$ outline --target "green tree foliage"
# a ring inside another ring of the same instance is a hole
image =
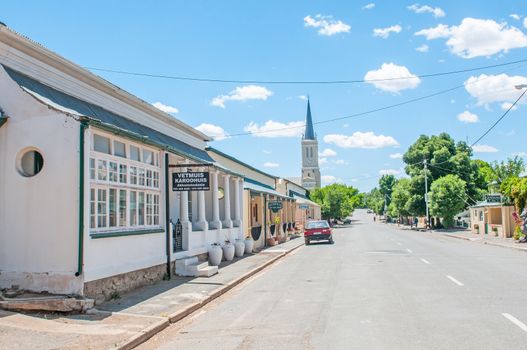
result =
[[[373,188],[370,192],[365,194],[364,197],[364,202],[368,208],[369,208],[377,214],[382,214],[384,210],[385,201],[384,203],[385,198],[384,197],[378,188]]]
[[[323,217],[329,219],[346,217],[352,213],[354,209],[360,206],[363,201],[363,196],[356,188],[342,184],[332,184],[322,188],[311,191],[310,195],[310,199],[314,201],[321,206],[321,213]]]
[[[525,169],[525,163],[522,158],[516,156],[513,158],[508,158],[507,161],[493,162],[491,166],[493,171],[495,175],[496,181],[501,185],[507,178],[514,177],[518,177]]]
[[[520,178],[516,176],[512,176],[505,179],[501,184],[500,189],[501,193],[509,198],[513,201],[517,211],[521,211],[526,205],[527,201],[527,178]]]
[[[447,227],[453,226],[453,216],[462,210],[466,207],[467,194],[466,196],[466,182],[459,178],[457,175],[449,174],[434,181],[431,187],[430,196],[430,211],[432,215],[442,217],[444,225]]]
[[[396,179],[394,175],[389,175],[385,174],[380,178],[379,183],[379,187],[380,193],[384,196],[386,196],[386,204],[389,205],[391,201],[391,197],[393,188],[396,182]]]
[[[393,187],[391,198],[392,199],[390,204],[389,209],[390,216],[395,217],[406,216],[411,215],[409,208],[411,201],[411,179],[404,178],[396,181],[395,185]]]

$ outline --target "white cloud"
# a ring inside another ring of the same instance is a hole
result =
[[[338,159],[333,162],[333,163],[337,165],[341,165],[346,164],[345,160],[341,159]]]
[[[525,17],[523,21],[523,25],[526,29],[527,27],[527,17]]]
[[[504,102],[501,104],[501,108],[504,110],[509,110],[507,109],[516,110],[517,108],[517,106],[512,107],[513,103],[509,102]]]
[[[377,88],[386,91],[397,93],[402,90],[415,88],[420,84],[421,80],[410,72],[405,66],[399,66],[393,63],[383,63],[380,69],[368,71],[364,78],[369,83],[373,84]],[[393,79],[395,78],[409,78],[407,79]]]
[[[379,175],[399,175],[401,172],[401,170],[395,169],[383,169],[379,171]]]
[[[304,101],[307,101],[308,99],[306,95],[299,95],[298,98]]]
[[[203,123],[198,126],[195,129],[209,136],[215,140],[216,141],[220,141],[230,137],[229,136],[222,127],[215,125],[207,123]]]
[[[327,148],[320,152],[319,155],[321,157],[328,157],[335,156],[338,154],[335,151],[329,148]]]
[[[275,168],[279,167],[279,164],[277,163],[271,162],[267,162],[262,166],[269,168]]]
[[[513,155],[511,156],[516,156],[524,158],[527,157],[527,152],[515,152],[511,154]]]
[[[392,159],[401,159],[403,158],[403,154],[399,153],[393,153],[395,154],[391,154],[388,156]]]
[[[473,151],[477,153],[493,153],[498,152],[498,148],[497,150],[495,147],[487,145],[476,145],[472,147]]]
[[[152,103],[152,105],[157,108],[166,113],[172,114],[176,114],[180,111],[176,108],[168,105],[166,105],[160,102],[159,102]]]
[[[475,114],[472,113],[468,111],[465,111],[457,115],[457,119],[462,122],[465,123],[475,123],[479,122],[479,117]]]
[[[453,104],[457,101],[455,99],[451,99],[450,102],[452,104]]]
[[[520,20],[520,16],[519,15],[514,13],[515,14],[511,14],[508,16],[516,20]]]
[[[349,126],[350,125],[346,123],[344,124],[343,125],[344,128],[348,128]]]
[[[426,29],[423,29],[419,31],[414,33],[414,35],[419,36],[425,36],[426,40],[431,40],[441,38],[446,38],[450,36],[451,34],[450,28],[446,25],[442,24],[440,24],[435,27]]]
[[[275,121],[271,120],[267,120],[264,124],[260,125],[254,122],[251,122],[243,129],[247,132],[251,132],[253,136],[258,137],[266,137],[270,138],[283,137],[298,137],[302,136],[304,130],[305,124],[303,121],[296,121],[285,123]]]
[[[498,23],[493,20],[487,20],[468,17],[463,19],[460,25],[451,27],[441,24],[434,28],[424,29],[415,33],[415,35],[423,35],[429,40],[440,38],[448,38],[446,44],[452,53],[464,58],[472,58],[482,56],[490,56],[502,52],[507,53],[510,49],[527,47],[527,36],[520,30],[513,26],[508,26],[507,23]]]
[[[339,20],[334,20],[332,16],[325,16],[318,14],[313,17],[309,15],[304,18],[304,25],[307,27],[311,27],[318,28],[318,34],[326,36],[330,36],[341,33],[347,33],[351,30],[351,26]]]
[[[509,76],[503,73],[498,75],[488,75],[482,74],[478,77],[472,76],[464,82],[466,91],[473,97],[477,99],[477,105],[487,105],[496,102],[514,102],[519,96],[521,92],[515,88],[515,85],[523,84],[527,84],[527,77],[521,76]]]
[[[273,94],[273,92],[262,86],[252,85],[246,85],[248,86],[237,87],[233,90],[227,95],[220,95],[213,98],[210,104],[218,107],[225,108],[225,102],[231,100],[241,101],[250,100],[265,100]]]
[[[377,28],[373,29],[373,36],[378,37],[382,37],[380,38],[386,39],[389,37],[390,33],[399,33],[403,30],[402,29],[400,25],[395,25],[385,28]]]
[[[436,18],[445,16],[445,13],[441,8],[437,7],[434,8],[428,5],[425,5],[421,6],[417,3],[407,7],[410,10],[416,13],[432,13]]]
[[[329,163],[330,162],[326,159],[328,158],[322,157],[320,158],[319,159],[319,166],[321,166]]]
[[[261,151],[265,154],[271,154],[272,152],[268,150],[265,150],[265,149]]]
[[[327,143],[331,143],[343,148],[355,148],[374,149],[388,147],[392,147],[399,146],[399,144],[392,136],[376,135],[372,131],[368,132],[354,132],[351,136],[336,134],[329,134],[324,136],[324,141]]]
[[[425,44],[424,44],[420,46],[415,49],[416,51],[424,53],[429,51],[429,46]]]
[[[322,175],[321,177],[321,181],[324,183],[328,184],[329,183],[333,183],[337,181],[336,177],[332,175]]]
[[[362,7],[362,9],[369,10],[374,8],[375,7],[375,3],[368,3],[368,4]]]

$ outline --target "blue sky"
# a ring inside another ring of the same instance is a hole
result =
[[[237,80],[352,80],[402,77],[466,69],[527,59],[527,1],[426,1],[421,3],[394,1],[158,1],[154,4],[142,1],[45,1],[19,1],[3,1],[0,19],[10,27],[82,66],[155,74]],[[527,65],[523,63],[473,72],[436,77],[341,85],[284,85],[227,83],[217,84],[137,77],[104,72],[97,74],[151,103],[160,102],[178,119],[214,135],[243,133],[249,131],[273,129],[282,125],[301,125],[305,119],[306,103],[304,96],[310,96],[314,122],[346,116],[401,102],[464,84],[457,90],[428,99],[361,117],[315,125],[320,152],[328,149],[321,158],[321,172],[325,182],[342,181],[365,191],[376,185],[379,174],[387,172],[401,175],[402,161],[398,158],[419,135],[448,132],[457,140],[475,141],[521,93],[512,85],[527,82]],[[231,137],[215,141],[211,145],[265,171],[284,177],[299,176],[301,163],[300,142],[301,127],[267,137],[269,133]],[[474,156],[488,161],[505,159],[514,154],[527,155],[527,146],[523,141],[522,117],[527,106],[520,105],[481,142]]]

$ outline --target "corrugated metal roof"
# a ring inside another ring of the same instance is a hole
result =
[[[244,181],[244,189],[250,190],[253,191],[272,195],[288,199],[294,199],[290,197],[288,197],[274,190],[257,184],[253,182],[250,182]]]
[[[303,204],[307,204],[315,206],[320,207],[320,205],[308,199],[300,197],[296,195],[294,195],[292,196],[296,199],[297,203]]]
[[[184,156],[203,162],[215,162],[206,151],[189,145],[179,140],[107,110],[101,107],[77,98],[55,89],[27,76],[4,65],[2,65],[11,78],[25,90],[38,99],[56,109],[72,114],[82,116],[95,121],[147,138],[150,142]]]

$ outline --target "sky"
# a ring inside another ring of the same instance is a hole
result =
[[[306,97],[309,96],[320,151],[319,158],[323,184],[342,182],[365,191],[375,187],[381,174],[405,175],[401,156],[421,134],[431,135],[447,132],[456,140],[474,142],[502,115],[522,93],[513,86],[527,83],[527,61],[467,72],[429,77],[423,75],[464,70],[509,63],[527,59],[527,1],[373,1],[155,1],[2,1],[0,20],[14,30],[40,43],[49,49],[82,66],[214,138],[210,145],[268,173],[283,177],[299,177],[301,169],[301,137],[306,115]],[[474,147],[474,157],[487,161],[502,160],[515,155],[527,157],[523,128],[527,100],[526,96],[493,130]],[[145,77],[100,71],[92,68],[170,76],[241,81],[216,83]],[[350,84],[271,84],[270,81],[295,82],[360,80]],[[403,105],[357,116],[362,113],[416,99]],[[449,89],[453,90],[427,98],[419,99]]]

